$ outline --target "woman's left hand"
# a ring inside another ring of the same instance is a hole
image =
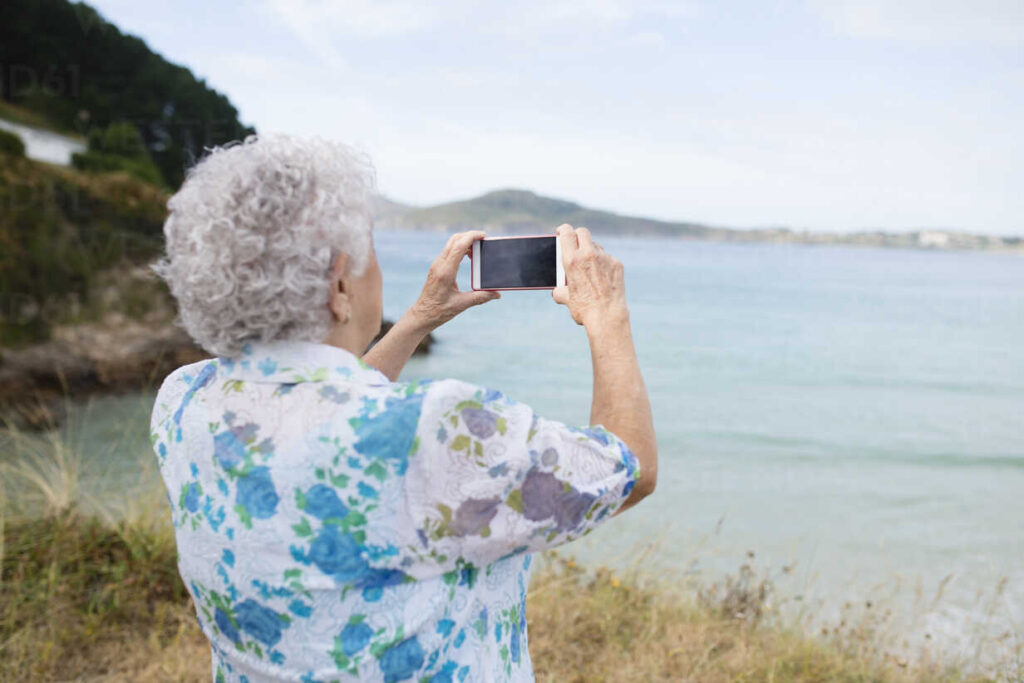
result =
[[[445,247],[430,267],[424,287],[417,301],[410,309],[408,313],[416,317],[417,321],[429,331],[435,329],[470,307],[500,298],[500,293],[495,291],[460,291],[457,282],[458,268],[463,258],[469,255],[473,242],[486,236],[483,231],[467,231],[452,235]]]

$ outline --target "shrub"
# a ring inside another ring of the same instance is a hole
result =
[[[146,182],[157,185],[164,185],[160,171],[150,158],[138,130],[129,123],[115,123],[104,129],[97,129],[89,132],[87,152],[72,155],[72,165],[77,169],[88,172],[114,172],[121,171]]]
[[[15,157],[25,157],[25,145],[21,138],[17,135],[6,130],[0,129],[0,153],[11,155]]]
[[[0,345],[22,345],[47,340],[52,325],[68,322],[93,303],[98,274],[120,265],[146,263],[159,253],[167,198],[161,189],[124,174],[92,175],[0,154]]]

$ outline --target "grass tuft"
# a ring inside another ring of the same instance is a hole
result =
[[[608,569],[586,570],[571,560],[550,552],[535,575],[528,598],[530,650],[539,681],[782,681],[897,682],[917,680],[946,682],[986,680],[933,664],[919,668],[865,653],[854,640],[821,640],[787,628],[765,609],[770,589],[748,569],[723,584],[723,591],[707,590],[698,594],[645,579],[638,573],[619,575]],[[83,679],[138,681],[202,681],[210,679],[209,650],[177,571],[174,538],[169,523],[153,524],[160,514],[140,522],[124,520],[115,523],[80,515],[72,509],[40,519],[8,520],[3,525],[4,552],[0,568],[0,680],[41,681]],[[738,599],[745,611],[734,609]]]
[[[4,530],[4,549],[0,573],[3,589],[0,601],[0,680],[60,680],[116,673],[121,650],[138,665],[144,662],[143,652],[151,654],[183,643],[202,644],[185,589],[178,574],[173,534],[160,533],[125,522],[111,526],[94,517],[83,517],[69,509],[57,515],[31,520],[6,522]]]
[[[21,443],[20,458],[0,457],[0,574],[0,680],[209,681],[210,648],[200,629],[190,599],[178,573],[175,542],[165,495],[155,489],[117,508],[101,506],[80,491],[74,447],[33,450]],[[1000,678],[985,680],[926,652],[912,662],[897,653],[888,612],[872,602],[843,609],[839,622],[815,635],[799,620],[784,617],[771,578],[755,569],[752,554],[736,574],[713,584],[681,584],[670,579],[657,579],[639,569],[620,574],[606,568],[587,569],[559,553],[543,555],[528,594],[529,649],[539,681],[696,681],[702,683],[745,681],[879,683],[914,681],[976,683],[986,680],[1024,681],[1024,653],[1019,635],[1007,634],[1010,656],[999,663]],[[160,488],[153,471],[139,476]],[[36,503],[26,507],[20,500],[27,497]],[[18,505],[8,498],[17,490]]]
[[[570,560],[549,552],[545,566],[532,580],[528,606],[530,650],[539,681],[693,681],[703,683],[752,681],[852,683],[922,681],[975,683],[989,679],[969,675],[955,667],[926,661],[913,666],[862,647],[862,639],[871,640],[876,635],[869,627],[843,638],[819,639],[783,622],[771,605],[772,583],[745,564],[737,574],[716,585],[690,589],[648,578],[636,572],[621,577],[608,569],[587,570]]]

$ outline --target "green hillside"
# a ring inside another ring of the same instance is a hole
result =
[[[212,89],[184,67],[170,63],[150,49],[142,39],[122,33],[87,4],[59,0],[4,0],[0,15],[0,98],[7,106],[0,106],[0,115],[15,113],[24,122],[59,131],[73,131],[82,136],[126,121],[138,130],[146,149],[167,185],[175,188],[182,182],[184,171],[208,147],[239,139],[255,131],[239,122],[237,110],[224,95]]]
[[[116,267],[149,262],[159,253],[162,243],[162,225],[166,215],[167,193],[126,173],[87,173],[33,161],[15,152],[0,151],[0,260],[0,346],[26,344],[47,339],[53,325],[88,317],[100,300],[98,286],[102,273]],[[137,307],[141,313],[154,303],[140,299]],[[143,297],[149,292],[133,292]]]
[[[784,244],[837,245],[867,247],[934,249],[991,250],[1024,253],[1024,238],[948,231],[924,230],[890,234],[876,230],[844,233],[798,231],[783,227],[748,229],[731,229],[686,222],[671,222],[623,215],[585,207],[570,201],[541,196],[526,190],[509,189],[490,192],[472,199],[419,208],[380,198],[375,203],[375,224],[382,229],[404,229],[451,232],[472,229],[481,229],[493,234],[549,233],[561,223],[587,227],[598,236],[664,237],[721,242],[754,242]]]
[[[639,236],[671,236],[695,238],[707,238],[724,231],[692,223],[675,223],[621,215],[610,212],[586,208],[573,202],[541,196],[529,191],[508,189],[491,192],[470,200],[448,203],[426,208],[410,208],[404,213],[394,212],[386,216],[378,216],[378,223],[383,227],[399,228],[460,230],[474,228],[496,233],[520,234],[534,232],[548,232],[561,223],[587,227],[595,234],[609,234]]]
[[[397,202],[381,195],[376,194],[371,196],[370,202],[374,219],[378,222],[387,221],[395,217],[402,216],[416,208],[411,205]]]

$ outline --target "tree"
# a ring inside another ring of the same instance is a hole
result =
[[[114,123],[128,123],[136,129],[160,175],[173,188],[181,184],[186,167],[199,158],[205,148],[240,139],[256,131],[238,121],[238,112],[224,95],[213,90],[184,67],[170,63],[150,49],[140,38],[123,34],[89,5],[61,0],[4,0],[0,14],[0,97],[39,114],[57,128],[86,134],[95,129],[105,130]]]
[[[94,172],[124,171],[144,181],[157,185],[164,185],[160,171],[154,164],[137,129],[129,123],[122,122],[113,124],[104,130],[94,129],[90,132],[88,139],[88,150],[84,153],[75,153],[72,157],[72,165],[80,170]]]

